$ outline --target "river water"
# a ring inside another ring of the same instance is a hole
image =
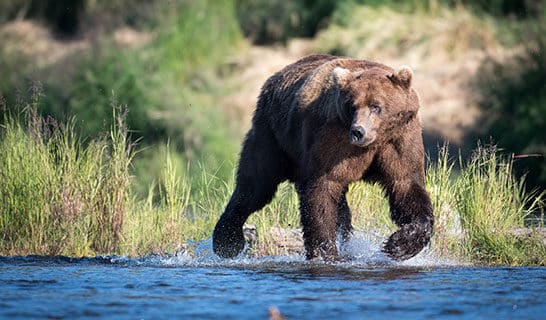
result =
[[[79,258],[31,256],[23,257],[0,257],[0,318],[19,319],[43,318],[54,319],[74,318],[155,319],[269,319],[269,307],[275,306],[288,319],[545,319],[546,315],[546,268],[518,267],[478,267],[437,260],[425,253],[403,263],[396,263],[382,256],[377,247],[364,256],[355,255],[343,263],[306,262],[301,256],[284,256],[222,260],[207,252],[206,248],[191,256],[185,253],[170,257],[154,256],[135,258],[111,256]]]

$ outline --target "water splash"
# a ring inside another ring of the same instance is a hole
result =
[[[435,255],[429,246],[413,258],[403,261],[395,261],[382,252],[381,248],[386,238],[381,234],[370,232],[366,233],[362,232],[356,232],[350,240],[343,244],[339,245],[339,250],[342,256],[348,259],[350,264],[354,265],[385,266],[410,266],[415,267],[452,266],[461,265],[461,263]]]
[[[169,255],[153,255],[137,258],[133,258],[113,256],[102,257],[114,264],[174,267],[233,267],[250,268],[286,265],[310,265],[325,264],[338,266],[344,268],[397,267],[440,267],[461,265],[461,263],[436,256],[429,247],[424,250],[416,256],[406,261],[396,261],[391,259],[380,250],[385,239],[383,235],[371,233],[355,232],[354,236],[347,242],[338,244],[338,249],[343,260],[339,262],[307,261],[303,255],[268,256],[254,257],[242,254],[233,259],[223,259],[214,254],[212,248],[212,239],[196,242],[188,241],[188,249]]]

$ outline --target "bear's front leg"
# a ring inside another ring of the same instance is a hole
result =
[[[392,218],[400,228],[393,234],[389,238],[384,244],[383,251],[396,260],[406,260],[416,255],[429,243],[432,233],[434,219],[432,205],[429,197],[423,185],[417,181],[397,181],[386,190],[388,191]]]
[[[395,260],[405,260],[417,255],[429,242],[432,235],[434,219],[433,210],[430,198],[425,189],[424,154],[420,124],[415,119],[404,127],[404,133],[378,150],[374,164],[367,178],[368,182],[377,182],[382,185],[388,196],[392,220],[400,227],[384,244],[383,251]]]
[[[336,238],[337,212],[338,204],[343,188],[323,179],[313,181],[298,189],[300,201],[301,220],[303,229],[304,242],[306,253],[306,259],[311,259],[322,258],[326,260],[338,260],[339,258],[336,246]]]

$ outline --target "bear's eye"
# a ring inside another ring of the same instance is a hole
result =
[[[382,110],[382,109],[379,105],[375,104],[371,104],[370,107],[369,107],[372,113],[380,114]]]

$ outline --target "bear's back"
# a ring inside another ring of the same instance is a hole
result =
[[[392,68],[376,62],[322,54],[313,55],[307,56],[285,67],[267,79],[262,88],[257,107],[257,112],[261,112],[260,109],[267,109],[266,113],[272,112],[279,113],[289,112],[289,108],[293,107],[293,100],[300,89],[308,77],[318,68],[331,61],[336,60],[335,64],[345,68],[354,69],[361,69],[378,68],[393,72]]]
[[[259,99],[257,109],[264,108],[270,109],[276,105],[283,105],[287,107],[291,104],[291,101],[305,80],[307,76],[317,68],[327,62],[339,58],[331,55],[310,55],[299,60],[285,67],[267,79],[262,88]],[[259,103],[262,101],[266,103]]]

